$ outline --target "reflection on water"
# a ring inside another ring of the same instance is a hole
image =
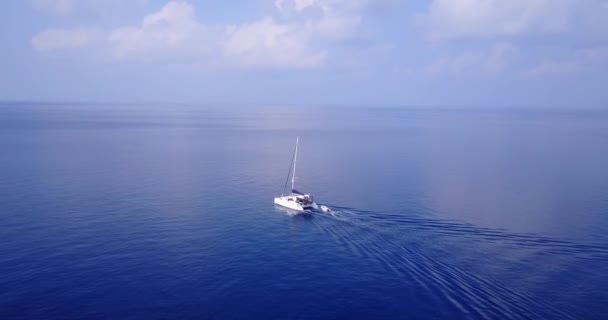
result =
[[[597,212],[593,209],[601,205],[601,194],[607,190],[608,169],[603,164],[608,162],[608,153],[601,146],[608,133],[597,136],[597,129],[606,129],[604,122],[593,122],[588,119],[563,127],[559,117],[549,114],[541,119],[513,118],[508,114],[501,117],[495,115],[490,119],[461,119],[456,126],[446,123],[451,119],[440,119],[441,129],[432,130],[425,142],[423,168],[425,194],[430,208],[444,216],[487,226],[526,232],[544,233],[588,238],[598,235],[605,227],[605,219],[599,226]]]

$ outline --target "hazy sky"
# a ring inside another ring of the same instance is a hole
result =
[[[60,101],[300,104],[530,106],[553,107],[608,107],[608,0],[234,0],[169,1],[151,0],[6,0],[0,11],[0,99]]]

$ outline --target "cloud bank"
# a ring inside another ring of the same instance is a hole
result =
[[[590,70],[589,65],[599,65],[607,63],[604,59],[586,58],[582,52],[601,52],[608,44],[608,0],[430,0],[417,10],[400,16],[405,20],[371,31],[370,14],[376,12],[387,12],[412,9],[402,0],[265,0],[266,8],[259,17],[249,16],[239,22],[214,22],[204,19],[205,7],[196,8],[193,1],[175,0],[129,24],[102,27],[86,25],[70,28],[59,26],[43,30],[31,38],[32,47],[40,53],[93,50],[107,61],[118,63],[162,61],[218,68],[312,69],[345,65],[387,65],[391,62],[399,68],[435,75],[494,74],[518,70],[524,75],[574,74]],[[124,2],[92,0],[31,0],[35,9],[54,15],[76,15],[78,10],[103,6],[120,7]],[[375,48],[402,48],[391,53],[384,49],[381,55],[369,56]],[[404,66],[411,53],[424,58]]]
[[[433,0],[427,10],[418,17],[419,24],[425,31],[428,40],[446,40],[462,38],[487,38],[561,34],[578,30],[595,31],[608,27],[608,22],[604,20],[608,15],[607,3],[601,0],[456,0]]]
[[[64,29],[58,28],[56,29],[48,29],[35,35],[32,39],[32,44],[35,49],[39,51],[48,51],[62,49],[77,49],[86,47],[94,43],[97,34],[96,30],[84,28]]]
[[[179,60],[205,62],[210,65],[253,68],[262,67],[289,68],[313,68],[323,65],[329,54],[328,44],[333,45],[356,36],[364,1],[308,0],[280,0],[275,3],[275,12],[256,20],[239,24],[208,24],[198,18],[194,5],[185,1],[170,1],[158,11],[145,16],[139,25],[123,26],[99,32],[100,36],[94,39],[92,32],[85,28],[61,29],[57,28],[45,30],[34,36],[32,40],[33,47],[39,51],[80,48],[88,46],[98,46],[100,50],[108,52],[111,59],[116,61],[143,60]],[[66,11],[72,6],[69,1],[56,3],[55,9]]]

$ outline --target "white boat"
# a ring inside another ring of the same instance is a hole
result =
[[[305,194],[296,190],[295,187],[295,178],[297,159],[298,146],[299,142],[299,136],[296,141],[296,145],[292,161],[283,192],[280,197],[274,197],[274,203],[283,207],[291,209],[298,212],[303,212],[307,210],[314,209],[318,209],[317,205],[314,201],[314,197],[309,194]],[[288,195],[285,192],[288,185],[290,175],[291,177],[291,191]]]

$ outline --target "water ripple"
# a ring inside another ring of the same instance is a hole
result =
[[[557,319],[575,319],[576,317],[567,311],[561,309],[546,299],[533,295],[501,280],[498,276],[465,269],[452,261],[459,259],[433,254],[432,245],[427,245],[416,236],[428,239],[431,234],[433,241],[457,241],[465,243],[496,243],[509,246],[511,250],[522,250],[558,256],[562,259],[595,259],[601,262],[608,261],[608,247],[595,244],[581,244],[575,242],[531,235],[512,234],[502,230],[475,227],[473,225],[418,216],[407,216],[358,210],[351,208],[333,206],[334,211],[330,214],[315,213],[314,224],[331,235],[339,245],[349,248],[353,254],[360,258],[380,265],[384,270],[394,273],[399,280],[419,288],[438,303],[447,305],[472,318],[491,319],[499,318],[522,319],[548,318]],[[460,248],[458,254],[467,255],[473,248]],[[404,233],[410,234],[404,237]]]

